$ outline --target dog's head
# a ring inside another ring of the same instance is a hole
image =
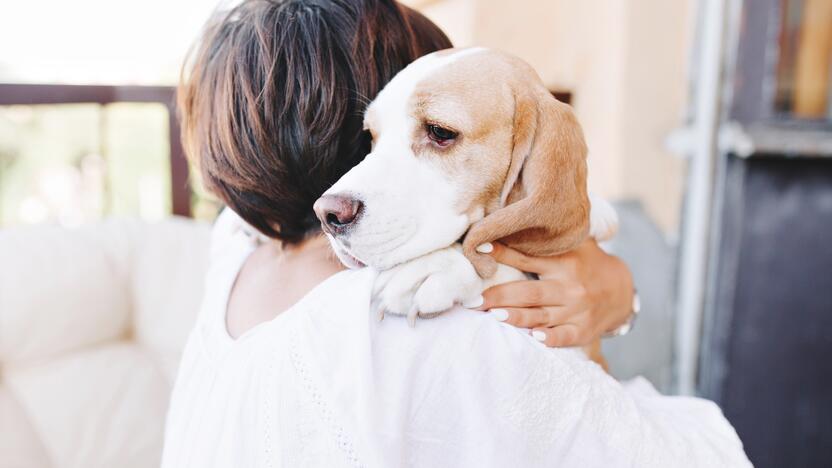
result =
[[[464,244],[466,254],[484,277],[493,273],[493,261],[474,252],[477,245],[498,239],[529,254],[552,254],[571,249],[587,235],[589,206],[586,191],[586,149],[582,133],[570,107],[553,98],[532,68],[517,58],[483,48],[444,51],[424,56],[400,72],[367,108],[364,127],[373,135],[373,149],[366,159],[343,176],[315,203],[315,210],[340,259],[349,267],[368,265],[382,270],[455,243],[467,232]]]

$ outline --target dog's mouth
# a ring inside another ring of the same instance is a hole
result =
[[[336,239],[332,235],[326,234],[339,260],[349,269],[359,269],[364,267],[367,265],[352,254]]]

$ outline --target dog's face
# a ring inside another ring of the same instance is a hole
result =
[[[365,115],[365,127],[373,137],[372,152],[330,188],[315,204],[315,209],[340,259],[349,267],[368,265],[382,270],[449,245],[460,239],[471,226],[502,207],[511,199],[522,199],[529,190],[522,182],[521,168],[529,162],[528,154],[517,155],[518,125],[535,126],[517,119],[526,106],[536,117],[540,96],[528,98],[529,90],[522,90],[522,98],[518,98],[518,86],[538,86],[544,90],[544,98],[556,103],[528,67],[507,56],[482,49],[464,49],[435,53],[419,59],[398,74],[369,106]],[[532,145],[521,153],[529,153]]]

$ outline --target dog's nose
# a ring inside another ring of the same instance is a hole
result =
[[[363,203],[359,200],[345,195],[322,195],[315,203],[313,208],[319,220],[321,221],[323,229],[331,234],[336,234],[341,232],[347,227],[355,222],[363,207]]]

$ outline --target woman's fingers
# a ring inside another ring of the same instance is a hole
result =
[[[560,307],[534,307],[530,308],[500,308],[490,309],[489,314],[496,320],[501,321],[520,328],[551,327],[565,323],[568,318],[568,313],[567,309]]]
[[[549,347],[566,347],[581,346],[586,344],[587,338],[581,332],[582,328],[579,324],[567,322],[569,318],[567,308],[549,308],[503,308],[493,309],[488,313],[496,319],[520,328],[530,328],[532,337]]]
[[[538,341],[542,342],[548,347],[569,347],[579,345],[581,336],[577,325],[570,323],[567,323],[553,327],[543,327],[532,329],[532,337]]]
[[[481,245],[476,249],[482,253],[487,253],[499,263],[513,267],[525,272],[534,273],[542,273],[546,264],[539,258],[526,255],[516,250],[499,243],[495,242]]]
[[[535,280],[518,281],[500,284],[487,289],[483,293],[483,302],[476,309],[483,310],[510,307],[524,308],[542,306],[559,306],[564,305],[566,296],[564,289],[558,281]]]

